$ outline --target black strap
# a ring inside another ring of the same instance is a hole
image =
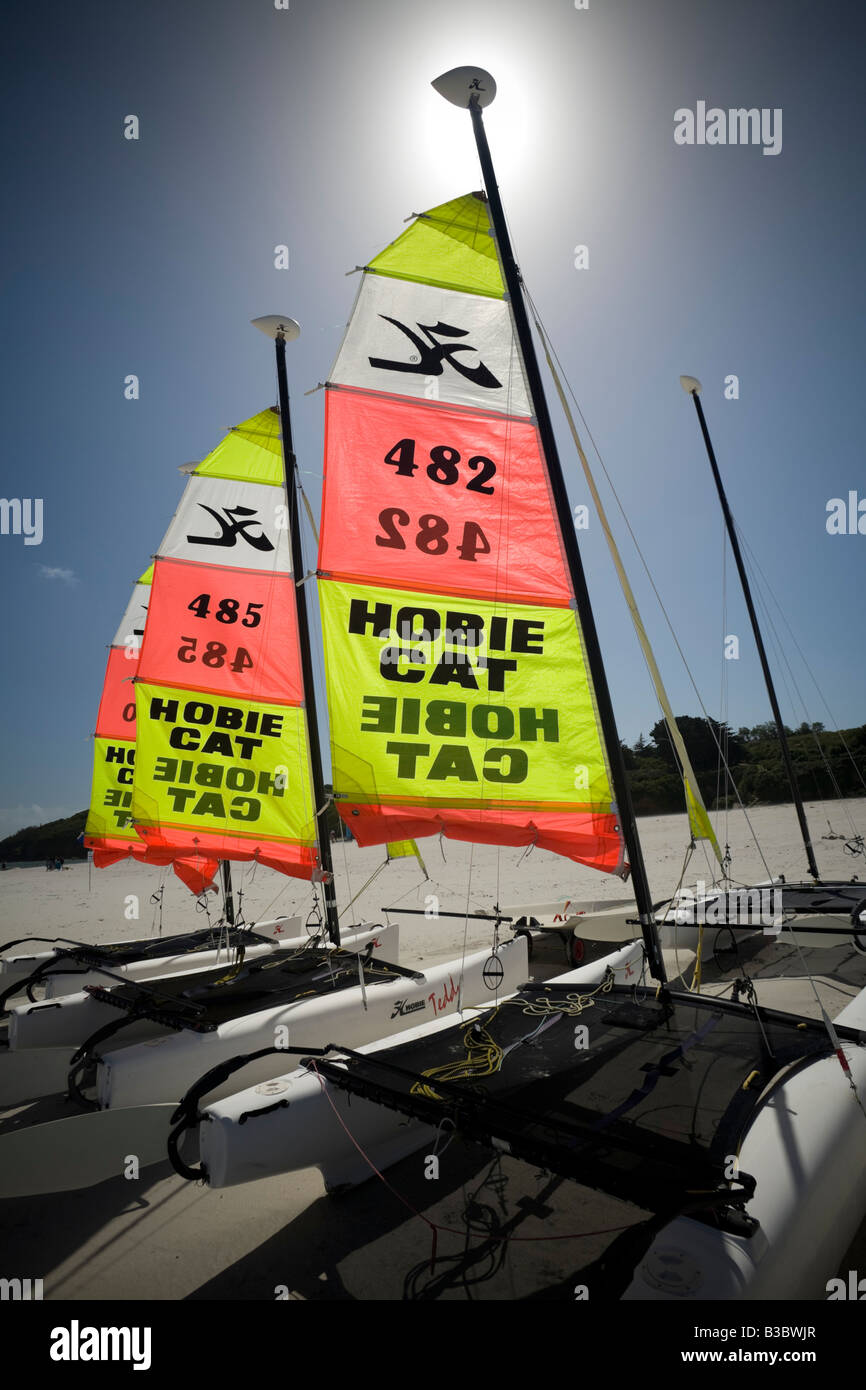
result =
[[[170,1119],[174,1127],[168,1136],[168,1156],[176,1172],[185,1179],[194,1181],[207,1176],[204,1167],[193,1168],[184,1162],[179,1153],[180,1138],[187,1129],[193,1129],[203,1117],[199,1111],[199,1102],[204,1094],[216,1088],[236,1072],[248,1064],[265,1056],[275,1054],[287,1055],[324,1056],[332,1048],[281,1048],[271,1046],[251,1053],[240,1055],[217,1065],[202,1076],[184,1096]]]
[[[95,1032],[79,1047],[70,1060],[70,1070],[68,1074],[68,1097],[86,1108],[98,1109],[98,1102],[85,1096],[81,1088],[85,1081],[85,1076],[93,1069],[96,1059],[92,1055],[93,1049],[100,1043],[113,1036],[136,1021],[137,1015],[132,1014],[113,1019]]]

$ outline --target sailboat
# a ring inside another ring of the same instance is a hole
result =
[[[363,841],[428,828],[496,843],[543,843],[567,857],[630,876],[642,941],[565,976],[361,1048],[308,1049],[299,1069],[213,1103],[207,1093],[230,1066],[202,1078],[177,1110],[169,1152],[178,1171],[220,1188],[316,1163],[330,1188],[362,1180],[451,1127],[462,1136],[637,1204],[646,1211],[615,1259],[619,1294],[629,1297],[803,1297],[831,1272],[866,1209],[862,1148],[866,1135],[866,990],[835,1020],[809,1021],[759,1006],[753,992],[736,1002],[674,991],[668,983],[594,622],[523,297],[481,115],[496,93],[490,73],[466,66],[439,77],[433,87],[471,115],[486,192],[430,211],[367,267],[329,390],[321,579],[338,808]],[[346,504],[359,520],[345,553],[325,539]],[[232,1063],[236,1085],[256,1055]],[[192,1131],[198,1135],[199,1162],[186,1149]],[[466,495],[484,477],[488,499]]]
[[[690,902],[680,900],[667,916],[670,923],[684,929],[677,933],[687,944],[694,938],[688,927],[696,921],[747,933],[758,929],[776,935],[784,928],[784,940],[807,946],[830,947],[848,943],[861,953],[866,952],[866,893],[863,882],[853,875],[849,880],[828,880],[820,874],[813,842],[735,523],[724,487],[701,401],[701,383],[695,376],[680,376],[680,385],[693,401],[743,593],[778,738],[783,765],[794,805],[811,881],[790,882],[783,876],[768,883],[691,895]]]
[[[196,898],[210,889],[220,868],[224,895],[224,911],[217,922],[202,929],[97,944],[63,939],[47,951],[20,950],[38,937],[4,943],[5,958],[0,959],[0,1011],[16,996],[26,995],[33,1003],[36,987],[49,1000],[119,976],[130,979],[152,979],[190,969],[202,969],[229,963],[241,948],[247,961],[285,949],[296,949],[306,943],[299,918],[236,925],[229,859],[221,861],[191,845],[189,854],[177,855],[167,847],[147,843],[136,833],[131,815],[136,726],[134,685],[145,628],[154,568],[152,563],[135,585],[110,646],[95,732],[93,782],[84,840],[97,870],[127,861],[170,867]],[[233,431],[231,442],[235,457],[240,460],[252,449],[280,447],[269,411]]]
[[[136,746],[136,681],[145,631],[155,646],[158,630],[164,648],[172,615],[165,593],[176,573],[187,574],[201,589],[221,575],[225,585],[238,578],[250,595],[236,621],[246,645],[238,643],[233,659],[241,677],[250,670],[257,634],[249,629],[264,628],[260,641],[283,650],[291,636],[287,617],[292,578],[278,569],[286,560],[286,527],[282,551],[258,534],[258,550],[250,543],[250,554],[274,563],[252,575],[248,562],[240,571],[201,564],[213,556],[218,527],[191,526],[189,516],[201,511],[193,490],[225,486],[233,491],[222,499],[231,511],[240,478],[249,477],[254,499],[265,489],[282,496],[281,459],[278,415],[267,409],[236,427],[190,478],[180,507],[156,560],[138,580],[110,647],[95,734],[93,784],[85,837],[97,868],[108,868],[123,860],[170,867],[196,898],[207,890],[220,875],[225,907],[219,920],[202,929],[98,945],[67,940],[44,952],[10,955],[0,963],[0,1011],[16,996],[26,996],[35,1005],[34,989],[41,988],[49,1002],[74,993],[77,997],[64,1005],[15,1011],[11,1021],[12,1045],[49,1047],[79,1042],[95,1029],[83,1021],[100,1017],[100,1008],[79,993],[92,985],[110,986],[121,980],[149,980],[274,957],[310,946],[316,936],[325,937],[321,915],[304,931],[300,918],[244,923],[236,920],[231,861],[251,858],[290,876],[311,877],[317,861],[315,845],[285,834],[279,841],[233,839],[213,833],[220,816],[213,814],[208,832],[187,834],[174,825],[169,837],[149,828],[146,839],[136,831],[131,813]],[[176,664],[188,663],[200,638],[204,660],[219,660],[219,643],[207,644],[200,634],[177,644]],[[308,782],[289,787],[288,766],[277,779],[287,784],[276,791],[292,804],[311,797]],[[228,598],[216,613],[215,632],[228,631],[239,600]],[[362,947],[381,938],[377,928],[348,936],[345,945]],[[156,624],[146,625],[156,565],[159,571]],[[277,677],[257,679],[256,689],[266,696],[281,693]],[[202,623],[203,594],[199,594],[186,626]],[[268,616],[262,625],[263,593],[268,598]],[[255,528],[240,527],[239,534],[255,538]],[[153,669],[154,657],[146,656],[145,672]],[[330,922],[331,936],[339,942],[339,930]],[[7,952],[27,943],[7,942]],[[182,536],[182,527],[189,526],[192,538]]]
[[[333,882],[307,617],[296,461],[293,453],[285,352],[300,330],[294,320],[272,315],[254,322],[275,344],[279,405],[245,421],[190,472],[183,496],[154,561],[150,598],[135,678],[135,757],[114,741],[114,727],[97,744],[97,796],[113,807],[115,768],[132,767],[131,826],[118,827],[144,844],[143,854],[203,880],[230,861],[265,865],[319,887],[321,930],[283,947],[236,934],[234,957],[217,965],[191,953],[179,966],[149,976],[72,956],[98,977],[70,994],[14,1006],[9,1010],[8,1045],[14,1055],[45,1051],[65,1064],[71,1098],[106,1111],[177,1101],[203,1069],[296,1032],[323,1043],[335,1033],[363,1042],[397,1032],[405,1015],[440,1016],[517,984],[526,972],[526,942],[512,940],[419,970],[397,964],[398,925],[365,922],[342,940]],[[102,848],[106,855],[121,853],[112,828]],[[257,1069],[262,1081],[282,1066],[272,1059]],[[226,913],[233,928],[231,891],[226,877]]]

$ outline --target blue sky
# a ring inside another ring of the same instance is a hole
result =
[[[710,712],[719,714],[722,675],[727,676],[727,716],[734,727],[768,718],[767,702],[731,568],[723,618],[721,522],[692,407],[677,385],[681,371],[703,379],[704,404],[733,509],[843,727],[866,721],[862,607],[866,535],[827,535],[827,499],[865,493],[863,166],[866,152],[860,62],[865,24],[859,3],[593,0],[580,12],[570,0],[442,0],[434,7],[397,0],[291,0],[290,9],[221,0],[74,7],[49,0],[14,15],[3,100],[7,206],[2,264],[4,336],[4,497],[43,499],[43,543],[0,535],[3,617],[1,833],[82,808],[89,795],[92,736],[108,644],[135,580],[161,536],[182,490],[177,465],[203,456],[229,427],[275,399],[271,351],[247,321],[270,310],[294,314],[304,331],[289,353],[296,445],[314,505],[321,473],[322,396],[302,393],[327,377],[358,282],[344,276],[400,233],[404,218],[481,184],[468,119],[432,93],[429,80],[457,62],[481,62],[500,83],[486,123],[519,261],[641,542]],[[599,530],[594,525],[580,537],[621,734],[630,743],[659,717]],[[766,157],[759,146],[677,146],[673,112],[697,105],[782,109],[782,152]],[[623,551],[677,711],[696,712],[696,699],[628,545]],[[571,500],[586,501],[572,453],[560,431]],[[831,721],[798,668],[810,718]],[[722,664],[723,634],[741,635],[741,659]],[[140,400],[123,399],[126,374],[140,376]],[[123,139],[124,116],[140,117],[140,140]],[[276,244],[289,245],[290,269],[273,269]],[[723,399],[726,375],[739,377],[739,400]],[[589,247],[589,269],[575,269],[575,246]]]

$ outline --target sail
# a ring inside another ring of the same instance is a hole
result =
[[[136,584],[110,647],[95,733],[94,764],[91,799],[85,829],[85,846],[93,851],[95,866],[104,867],[128,857],[141,861],[148,860],[148,848],[134,830],[131,817],[133,770],[135,754],[135,702],[134,683],[147,613],[151,574],[149,569]]]
[[[334,783],[337,809],[361,845],[432,835],[507,845],[536,844],[607,872],[626,873],[623,840],[566,558],[524,370],[483,196],[471,193],[423,214],[364,271],[350,323],[326,389],[325,478],[319,564]]]
[[[412,839],[402,841],[391,841],[386,844],[386,853],[389,861],[401,858],[415,857],[423,873],[425,878],[429,878],[425,864],[416,842]]]
[[[136,682],[137,745],[134,769],[132,812],[136,830],[148,846],[175,859],[196,853],[222,859],[260,862],[289,875],[310,879],[316,866],[316,817],[312,787],[278,414],[268,409],[237,426],[192,473],[154,563],[152,591]]]
[[[176,858],[168,849],[145,843],[135,831],[131,815],[136,726],[134,681],[145,627],[153,572],[152,564],[138,580],[111,645],[98,715],[94,746],[94,766],[91,799],[85,830],[84,846],[92,851],[95,868],[105,868],[126,859],[158,866],[171,865],[176,876],[196,895],[213,886],[219,862],[213,855],[192,853]]]

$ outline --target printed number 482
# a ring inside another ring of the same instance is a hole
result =
[[[436,556],[445,554],[449,547],[447,537],[449,529],[446,519],[432,514],[422,514],[418,520],[418,530],[414,538],[416,547],[424,553]],[[410,515],[400,508],[385,508],[379,515],[378,519],[384,534],[374,537],[378,546],[403,550],[407,548],[405,540],[397,528],[410,526]],[[462,541],[456,547],[460,560],[475,562],[477,554],[488,554],[492,548],[480,527],[475,522],[467,521],[463,527]]]

